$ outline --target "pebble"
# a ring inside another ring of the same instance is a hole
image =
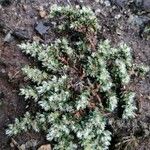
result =
[[[117,14],[116,16],[115,14],[115,19],[117,19],[117,20],[121,18],[121,14]]]
[[[107,1],[104,1],[105,6],[107,7],[111,6],[111,4],[109,0],[105,0]]]
[[[0,73],[1,72],[3,74],[7,73],[6,72],[6,70],[5,69],[1,69]]]
[[[15,29],[12,34],[13,36],[20,40],[30,39],[29,38],[29,36],[27,31],[25,30],[19,29]]]
[[[12,31],[9,31],[6,35],[4,39],[4,43],[5,42],[9,43],[13,40]]]
[[[1,90],[0,92],[0,99],[3,98],[4,98],[4,94]]]
[[[98,15],[101,13],[101,8],[100,10],[99,8],[95,10],[95,14]]]
[[[42,22],[39,22],[35,27],[35,29],[37,32],[38,33],[41,35],[45,34],[49,28],[49,26],[45,26]]]

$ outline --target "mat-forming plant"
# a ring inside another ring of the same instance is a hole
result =
[[[32,81],[30,86],[21,88],[21,95],[23,95],[27,101],[34,101],[37,105],[34,114],[27,112],[21,119],[16,119],[14,124],[10,124],[7,130],[7,134],[12,136],[26,131],[31,129],[37,132],[44,132],[47,138],[53,145],[54,150],[75,150],[79,149],[88,150],[105,150],[109,148],[111,137],[111,133],[107,128],[107,113],[113,113],[115,114],[122,113],[122,119],[129,119],[135,117],[136,106],[134,101],[135,93],[127,89],[131,81],[130,77],[134,70],[135,66],[132,59],[131,50],[126,44],[122,43],[113,48],[108,40],[97,42],[97,31],[99,27],[97,19],[95,15],[90,8],[84,7],[81,8],[68,6],[65,7],[51,6],[50,19],[55,21],[55,30],[60,38],[48,45],[32,42],[34,43],[24,43],[19,46],[22,51],[38,60],[41,64],[39,69],[36,67],[25,66],[22,70],[25,75]],[[136,67],[142,73],[149,71],[147,67],[141,66],[143,67]]]

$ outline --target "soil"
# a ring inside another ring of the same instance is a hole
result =
[[[77,0],[15,0],[5,3],[4,1],[0,1],[0,70],[0,150],[12,150],[16,148],[11,144],[11,138],[4,134],[8,124],[13,122],[15,118],[21,116],[26,111],[24,99],[18,95],[20,87],[26,84],[24,77],[21,72],[21,68],[26,64],[32,65],[37,63],[31,58],[26,56],[18,49],[18,44],[27,40],[32,41],[39,41],[45,43],[50,43],[54,38],[51,22],[47,18],[47,14],[51,5],[53,4],[64,5],[82,5],[90,6],[97,15],[101,29],[99,30],[98,37],[101,40],[107,39],[111,40],[113,46],[122,41],[123,41],[132,48],[134,59],[136,63],[143,63],[150,66],[150,4],[149,0],[134,0],[130,1],[126,0],[105,0],[105,2],[99,0],[99,2],[88,0],[84,0],[84,2]],[[129,137],[130,141],[128,149],[135,150],[149,150],[150,148],[150,100],[150,72],[145,79],[139,78],[133,78],[133,83],[130,88],[137,92],[136,101],[138,106],[137,117],[133,120],[127,122],[123,121],[116,117],[112,124],[113,138],[110,149],[119,149],[119,147],[115,147],[122,137]],[[37,142],[37,147],[45,142],[44,137],[40,134],[32,132],[33,131],[19,135],[13,139],[20,145],[24,144],[28,141],[35,139]],[[138,146],[135,145],[131,135],[135,136],[138,142]],[[145,30],[149,27],[149,31]],[[125,146],[120,148],[125,149]],[[30,149],[36,149],[35,147]]]

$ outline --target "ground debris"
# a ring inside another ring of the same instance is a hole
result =
[[[12,142],[10,144],[11,147],[15,147],[19,150],[27,150],[31,148],[36,148],[37,144],[37,140],[32,139],[28,141],[24,144],[20,145],[12,138]]]
[[[49,144],[45,144],[47,145],[42,145],[42,146],[37,149],[39,150],[51,150],[51,145]]]
[[[47,14],[46,11],[42,10],[39,12],[41,18],[45,18]]]
[[[11,141],[10,145],[12,148],[15,147],[19,150],[24,150],[22,149],[21,149],[18,143],[12,138]]]

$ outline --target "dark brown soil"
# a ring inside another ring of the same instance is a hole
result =
[[[0,150],[10,150],[15,149],[10,146],[11,139],[5,133],[8,124],[13,122],[15,118],[21,116],[26,111],[25,107],[25,103],[22,97],[18,96],[19,88],[26,83],[21,72],[21,67],[27,64],[34,64],[35,62],[30,58],[21,53],[17,45],[23,41],[28,40],[32,41],[35,40],[39,40],[45,43],[49,43],[54,38],[50,23],[49,23],[47,18],[40,18],[39,11],[42,6],[47,13],[51,5],[55,3],[62,5],[72,4],[83,5],[89,5],[97,14],[101,28],[98,34],[98,39],[110,39],[113,45],[115,45],[121,41],[123,41],[133,48],[133,55],[136,63],[140,63],[142,62],[150,66],[150,32],[146,33],[144,29],[149,26],[150,29],[150,5],[149,0],[143,0],[143,3],[139,4],[133,3],[127,4],[128,1],[116,0],[111,1],[105,0],[112,3],[101,4],[90,0],[84,0],[83,3],[78,0],[15,0],[10,5],[0,6]],[[149,150],[150,148],[150,84],[150,74],[148,74],[145,79],[133,79],[135,83],[131,85],[131,89],[137,91],[137,102],[138,110],[136,119],[126,122],[122,122],[120,119],[116,118],[116,122],[112,124],[114,138],[110,149],[120,149],[113,146],[123,137],[134,135],[138,140],[138,146],[134,147],[130,142],[131,150]],[[37,140],[38,144],[41,144],[44,138],[41,135],[33,133],[27,133],[18,136],[14,139],[20,144],[24,144],[31,139]],[[40,22],[47,23],[49,27],[49,32],[40,34],[35,31],[35,26]],[[20,34],[14,34],[16,30]],[[11,36],[6,37],[9,32]]]

